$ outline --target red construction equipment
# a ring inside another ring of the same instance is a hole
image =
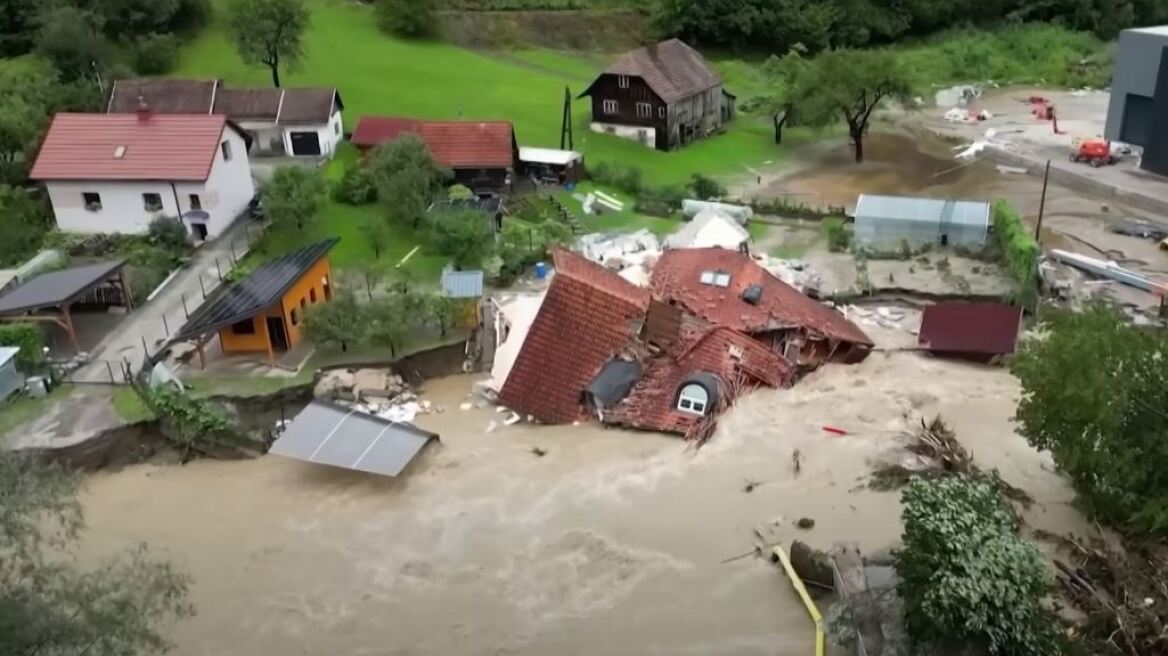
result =
[[[1103,139],[1085,139],[1074,146],[1069,159],[1073,162],[1085,162],[1096,168],[1106,165],[1114,164],[1117,159],[1112,153],[1111,142]]]

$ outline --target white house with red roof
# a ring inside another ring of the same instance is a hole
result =
[[[60,113],[55,116],[42,143],[29,177],[45,184],[60,230],[88,234],[115,233],[137,234],[146,232],[151,221],[158,216],[179,217],[197,242],[217,236],[245,211],[256,192],[248,160],[249,134],[222,115],[157,114],[143,111],[133,114],[92,114]]]

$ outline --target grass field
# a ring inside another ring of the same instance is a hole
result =
[[[514,122],[520,144],[558,147],[563,93],[566,84],[577,94],[604,65],[606,56],[580,56],[550,51],[510,51],[502,55],[476,52],[437,42],[409,42],[387,37],[376,29],[369,7],[346,0],[309,0],[313,21],[305,40],[306,57],[299,69],[282,73],[285,84],[337,86],[345,103],[345,127],[350,130],[361,115],[377,114],[437,118],[505,119]],[[590,105],[585,99],[573,103],[576,148],[584,152],[589,160],[639,166],[650,184],[681,184],[696,172],[725,176],[744,174],[747,168],[782,156],[770,141],[770,127],[763,117],[742,117],[726,134],[671,153],[661,153],[619,138],[588,132]],[[246,66],[238,56],[220,19],[182,49],[174,77],[219,77],[234,85],[266,85],[271,83],[267,68]],[[731,89],[743,98],[755,92],[758,82],[741,62],[718,63]]]

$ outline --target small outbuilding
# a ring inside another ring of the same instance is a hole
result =
[[[14,347],[0,347],[0,403],[4,402],[22,388],[24,384],[23,375],[16,369],[16,357],[21,349]]]
[[[519,154],[520,164],[524,174],[541,183],[561,185],[580,182],[585,178],[584,159],[582,154],[576,151],[529,147],[519,147]]]
[[[970,248],[980,248],[986,244],[991,217],[990,204],[986,202],[861,194],[855,212],[855,239],[861,245],[894,247],[904,242],[914,245],[964,246]]]
[[[1021,307],[991,303],[972,303],[950,302],[928,306],[924,311],[919,332],[918,347],[938,355],[989,363],[995,357],[1014,353],[1021,326],[1023,312]]]
[[[83,302],[91,305],[124,307],[128,310],[133,310],[133,300],[124,273],[125,260],[120,260],[86,265],[43,274],[32,279],[0,297],[0,322],[38,322],[55,324],[64,329],[75,350],[81,352],[72,310],[74,306]]]

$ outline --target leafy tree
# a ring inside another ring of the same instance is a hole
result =
[[[317,346],[333,344],[341,347],[342,351],[347,351],[350,345],[355,346],[363,342],[369,333],[369,325],[367,315],[362,306],[358,304],[352,293],[346,290],[338,290],[331,301],[311,306],[306,311],[303,324],[305,333]]]
[[[457,268],[473,268],[481,266],[484,259],[494,251],[494,235],[487,216],[477,211],[469,211],[440,213],[432,218],[432,230],[434,243],[441,252],[451,257]]]
[[[391,219],[417,227],[434,198],[451,176],[450,172],[437,164],[420,138],[412,133],[407,133],[375,149],[371,155],[369,166],[378,197]]]
[[[17,59],[0,59],[0,158],[5,168],[3,180],[17,185],[24,180],[30,156],[48,119],[48,115],[57,94],[57,74],[48,60],[32,57]]]
[[[462,300],[448,297],[440,293],[424,296],[424,308],[427,318],[435,323],[439,328],[441,336],[445,337],[449,329],[459,318],[466,306]]]
[[[362,223],[359,227],[362,236],[370,247],[375,256],[375,260],[379,260],[389,242],[390,237],[388,228],[384,221],[377,217],[373,217]]]
[[[265,213],[276,225],[290,228],[293,224],[298,231],[313,220],[323,207],[327,198],[327,183],[319,169],[294,165],[285,165],[277,168],[271,179],[264,188],[263,197]]]
[[[726,188],[716,180],[701,174],[694,174],[691,179],[689,184],[689,188],[696,197],[703,200],[718,198],[726,194]]]
[[[6,266],[15,264],[26,259],[35,253],[45,235],[52,227],[52,217],[45,201],[23,188],[0,185],[0,216],[4,217],[3,230],[3,237],[0,241],[0,265]]]
[[[303,0],[231,0],[228,10],[228,22],[231,27],[237,50],[244,61],[254,65],[264,65],[270,69],[273,85],[279,88],[281,64],[287,69],[295,69],[303,55],[302,37],[309,23],[309,12]]]
[[[802,56],[806,49],[799,44],[782,57],[771,56],[764,64],[763,69],[776,89],[776,93],[765,99],[772,120],[774,131],[774,144],[782,144],[782,130],[788,124],[794,122],[797,103],[796,93],[800,78],[806,73],[808,61]]]
[[[1079,313],[1043,308],[1042,318],[1045,337],[1027,341],[1012,362],[1011,370],[1021,383],[1023,393],[1016,415],[1022,434],[1034,448],[1051,451],[1056,464],[1070,477],[1087,511],[1127,529],[1162,537],[1168,536],[1168,413],[1168,345],[1162,335],[1129,326],[1118,312],[1099,304]]]
[[[375,15],[378,26],[385,32],[392,35],[410,38],[415,38],[431,36],[437,31],[438,25],[437,3],[432,0],[376,0]]]
[[[25,54],[31,51],[35,43],[36,17],[39,7],[37,3],[26,0],[1,0],[0,5],[0,57],[12,57]]]
[[[899,577],[898,592],[904,602],[904,627],[918,654],[949,653],[951,649],[972,646],[993,656],[1060,656],[1065,653],[1057,619],[1041,605],[1053,582],[1040,553],[1016,534],[1012,510],[1002,499],[993,482],[958,476],[912,481],[903,494],[903,547],[894,553],[894,564]]]
[[[364,205],[377,200],[377,190],[371,173],[365,165],[356,164],[347,167],[343,175],[333,189],[333,198],[339,202],[351,205]]]
[[[94,568],[81,570],[70,557],[84,527],[82,508],[77,498],[80,477],[10,451],[0,450],[0,569],[0,653],[117,656],[164,653],[170,645],[160,631],[161,626],[194,613],[187,599],[189,579],[165,562],[153,559],[143,545]]]
[[[15,347],[19,349],[15,357],[15,364],[20,371],[26,374],[38,374],[45,363],[44,342],[44,335],[39,325],[24,323],[5,323],[0,325],[0,346]]]
[[[190,241],[188,232],[181,220],[176,217],[158,216],[151,220],[147,233],[149,241],[170,253],[179,254],[187,252],[190,248]]]
[[[165,33],[150,33],[137,38],[130,46],[130,54],[135,72],[144,75],[159,75],[167,72],[172,68],[178,52],[178,40],[174,35]]]
[[[60,5],[43,10],[38,18],[39,30],[36,43],[37,51],[52,62],[64,80],[71,81],[90,78],[104,68],[113,53],[112,46],[101,31],[105,22],[99,14],[69,5]]]
[[[369,326],[368,338],[371,343],[377,345],[388,345],[392,356],[396,356],[410,327],[409,319],[413,314],[411,307],[416,301],[405,294],[393,293],[367,306]]]
[[[843,119],[847,126],[854,146],[856,162],[864,162],[863,142],[873,112],[886,99],[908,101],[911,82],[894,54],[883,51],[836,50],[817,55],[798,76],[791,97],[797,99],[796,108],[805,124],[822,125]]]

